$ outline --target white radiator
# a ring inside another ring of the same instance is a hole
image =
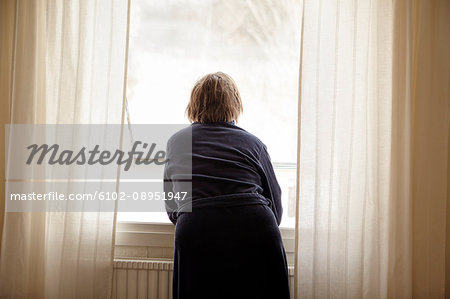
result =
[[[172,261],[140,260],[114,260],[113,299],[172,299],[172,288],[173,266]]]
[[[173,261],[143,260],[114,260],[114,267],[113,290],[113,299],[172,299],[172,293]],[[289,281],[291,293],[291,298],[294,298],[293,293],[294,272],[293,267],[289,267]]]

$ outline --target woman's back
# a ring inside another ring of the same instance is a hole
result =
[[[169,142],[168,149],[168,158],[171,162],[166,164],[165,179],[169,181],[183,180],[192,176],[192,203],[194,208],[198,200],[213,199],[218,197],[222,199],[227,196],[234,196],[239,194],[256,195],[260,198],[264,198],[271,207],[279,225],[282,216],[281,191],[276,179],[265,145],[255,136],[237,126],[232,122],[214,122],[210,123],[194,123],[188,128],[174,135]],[[186,152],[184,145],[190,138],[192,143],[191,152]],[[169,192],[177,187],[168,187]],[[188,154],[192,160],[187,159]]]

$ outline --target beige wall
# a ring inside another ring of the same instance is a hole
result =
[[[447,200],[446,221],[446,291],[445,289],[446,298],[450,298],[450,120],[449,122],[448,140],[449,142],[448,155],[447,178]],[[449,85],[450,87],[450,83],[449,81]]]

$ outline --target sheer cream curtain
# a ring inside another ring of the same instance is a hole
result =
[[[426,0],[402,1],[376,0],[303,0],[302,27],[299,123],[300,144],[299,149],[299,181],[297,217],[296,297],[304,298],[445,298],[445,273],[446,227],[446,213],[449,139],[449,56],[450,2],[443,0],[430,1]]]
[[[6,0],[1,5],[9,11],[2,11],[2,18],[6,13],[11,21],[8,26],[2,26],[2,48],[5,37],[10,37],[10,68],[6,74],[2,73],[2,81],[10,92],[6,95],[2,94],[2,103],[8,97],[11,104],[10,118],[12,123],[43,124],[121,123],[125,65],[128,2],[103,0],[91,1],[79,0],[73,1],[51,0]],[[63,213],[5,213],[0,264],[0,298],[109,298],[112,275],[114,212],[67,212]]]

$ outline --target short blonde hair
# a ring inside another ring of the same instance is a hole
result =
[[[222,72],[217,72],[206,75],[196,82],[192,90],[189,103],[186,110],[189,121],[202,123],[211,122],[225,121],[229,122],[235,120],[236,122],[243,111],[243,107],[239,91],[233,79],[228,75]]]

